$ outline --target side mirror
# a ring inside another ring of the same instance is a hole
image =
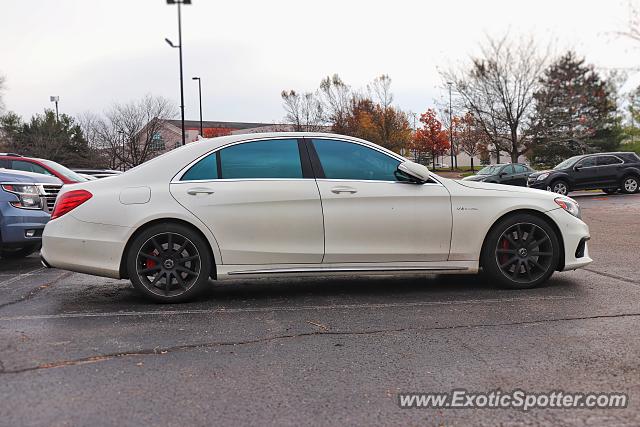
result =
[[[417,163],[409,161],[405,161],[398,165],[398,170],[402,173],[408,176],[415,182],[420,183],[424,183],[428,181],[430,176],[430,173],[427,167]]]
[[[574,165],[574,169],[576,172],[580,170],[581,166],[580,165],[576,165],[575,167]]]
[[[500,179],[501,178],[507,175],[507,173],[505,172],[501,172],[499,175]]]

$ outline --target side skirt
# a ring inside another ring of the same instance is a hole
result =
[[[274,265],[218,265],[218,279],[226,278],[280,276],[291,276],[366,275],[411,274],[472,274],[478,272],[478,261],[445,261],[443,262],[411,263],[391,263],[387,264],[371,263],[327,264],[296,264]]]

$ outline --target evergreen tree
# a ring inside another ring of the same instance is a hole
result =
[[[533,159],[534,163],[553,164],[573,155],[591,152],[614,150],[619,146],[620,141],[619,122],[616,115],[615,89],[595,71],[594,67],[585,63],[585,58],[580,58],[573,52],[569,51],[548,67],[540,81],[541,87],[534,96],[536,106],[533,120],[535,132],[534,137]]]

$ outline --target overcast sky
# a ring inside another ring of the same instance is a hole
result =
[[[406,0],[366,1],[347,0],[293,1],[194,0],[192,5],[183,7],[183,30],[186,119],[198,119],[197,83],[190,79],[194,74],[203,78],[204,119],[211,120],[278,122],[284,117],[279,94],[282,89],[315,90],[322,77],[336,72],[353,87],[361,88],[382,72],[391,75],[397,106],[419,113],[444,96],[438,70],[457,63],[471,55],[486,35],[500,36],[508,32],[513,38],[532,33],[541,46],[553,40],[558,51],[571,47],[597,66],[607,68],[639,66],[640,48],[612,34],[628,25],[628,2],[624,0],[482,0],[410,1]],[[0,73],[7,77],[6,107],[26,117],[50,107],[49,95],[60,95],[60,112],[75,114],[90,110],[102,112],[112,103],[133,100],[147,93],[165,96],[179,103],[178,52],[164,43],[165,36],[177,43],[177,10],[162,0],[0,0]],[[636,75],[627,86],[640,83]]]

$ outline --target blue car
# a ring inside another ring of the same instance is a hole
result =
[[[56,197],[62,186],[62,182],[57,178],[40,174],[4,169],[0,169],[0,258],[16,258],[26,256],[39,249],[43,230],[50,217]]]

